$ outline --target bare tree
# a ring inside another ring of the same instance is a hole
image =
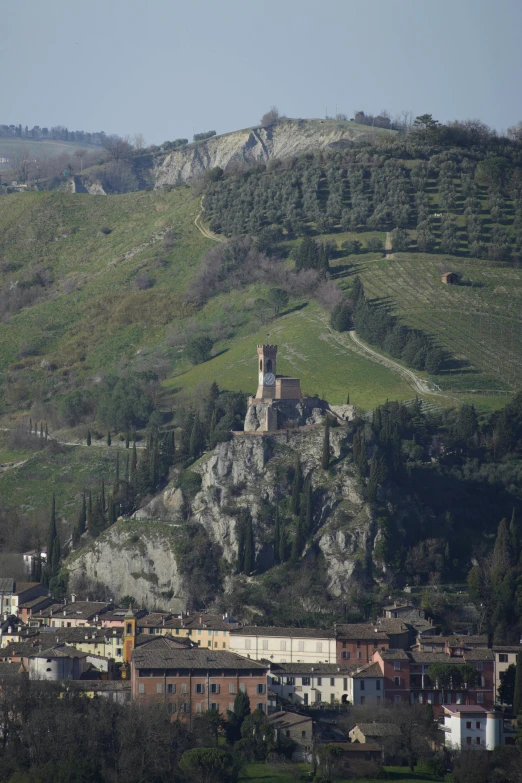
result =
[[[24,150],[18,149],[12,154],[11,161],[12,167],[17,181],[26,182],[30,177],[32,166],[32,161]]]
[[[79,149],[81,150],[78,150],[74,153],[76,158],[79,160],[80,166],[80,172],[84,171],[83,170],[83,161],[86,155],[87,155],[87,151],[83,149]]]
[[[274,105],[272,105],[269,111],[264,114],[261,119],[261,126],[266,127],[272,125],[278,120],[280,116],[278,108]]]
[[[144,137],[142,133],[137,133],[136,135],[135,133],[133,140],[134,148],[137,150],[141,150],[143,149],[145,145],[145,141]]]

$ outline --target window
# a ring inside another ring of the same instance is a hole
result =
[[[476,721],[476,729],[481,729],[481,725],[480,721]]]
[[[265,704],[263,703],[257,703],[256,708],[262,712],[266,711],[265,710]]]
[[[263,640],[262,643],[262,649],[264,650],[268,650],[268,640]]]
[[[376,680],[376,690],[379,691],[381,690],[381,682],[380,680]]]
[[[228,709],[231,711],[233,711],[234,707],[234,702],[229,702]]]
[[[322,679],[323,678],[319,677],[317,679],[317,686],[322,686]]]
[[[231,694],[235,694],[236,692],[235,683],[229,683],[229,693]]]
[[[202,705],[201,703],[197,703],[196,706],[196,713],[201,713],[202,711]]]
[[[181,693],[183,694],[187,694],[188,691],[188,687],[186,683],[182,683],[181,688]]]
[[[290,676],[286,678],[286,684],[289,685],[294,685],[295,683],[295,678]]]
[[[346,648],[346,642],[342,642],[342,647],[343,649]]]
[[[467,721],[466,724],[466,729],[471,729],[472,727],[472,723],[471,721]]]
[[[160,694],[163,692],[163,687],[161,683],[158,683],[156,687],[157,689],[157,693]]]
[[[348,688],[348,680],[347,678],[343,678],[343,690],[347,690]]]
[[[500,653],[499,656],[499,662],[503,663],[507,663],[508,661],[508,654],[502,653]]]
[[[171,714],[175,712],[176,710],[176,704],[172,702],[169,702],[167,705],[167,710],[168,714]]]
[[[298,651],[300,652],[304,652],[304,641],[299,641],[298,644]]]
[[[251,650],[251,641],[250,639],[246,639],[245,642],[245,649],[249,650],[250,648]]]
[[[361,642],[359,639],[357,642],[357,648],[360,648],[361,646]]]
[[[477,704],[482,704],[484,701],[484,694],[480,692],[478,693],[477,694]]]
[[[396,671],[400,671],[401,669],[401,665],[400,661],[394,661],[394,670]]]
[[[335,694],[331,693],[330,696],[330,703],[333,704],[335,703]]]
[[[143,683],[140,683],[138,687],[138,691],[141,695],[142,694],[145,692],[145,688]]]
[[[213,694],[219,694],[220,690],[220,685],[215,683],[210,685],[210,692]]]
[[[362,706],[365,702],[365,698],[366,697],[362,696],[360,698],[360,703]]]
[[[264,684],[258,684],[256,690],[257,694],[265,694],[266,692],[266,685]]]
[[[341,652],[341,658],[345,660],[350,658],[350,652],[346,651],[342,651],[344,652]]]
[[[226,632],[227,634],[226,630],[222,632],[222,634],[225,638],[226,636]]]
[[[481,743],[481,739],[480,737],[476,737],[475,739],[475,743],[478,745],[482,744]]]
[[[219,709],[219,705],[216,703],[211,703],[210,708],[212,709],[210,710],[217,711],[218,713]]]
[[[199,683],[195,685],[195,693],[198,694],[203,694],[204,692],[204,684]]]
[[[226,644],[224,641],[222,644],[222,648],[225,649],[226,649]]]
[[[245,693],[246,691],[246,687],[245,683],[240,683],[239,687],[241,691],[241,692]]]
[[[281,640],[280,645],[280,650],[282,651],[286,651],[286,642],[285,640]]]
[[[455,703],[457,704],[461,704],[463,703],[462,698],[462,693],[457,693],[456,695],[456,699]]]
[[[394,703],[396,704],[400,704],[401,702],[401,697],[398,695],[394,695]]]
[[[202,631],[201,629],[198,629],[198,635],[201,635]]]
[[[176,693],[176,685],[174,684],[168,684],[167,687],[167,693],[171,694]]]
[[[395,677],[394,678],[394,682],[395,686],[400,687],[401,683],[401,678],[397,676]]]
[[[483,663],[484,662],[480,661],[476,663],[476,669],[479,671],[483,671]]]
[[[302,731],[301,732],[301,738],[306,738],[307,734],[306,736],[306,731],[304,730]]]
[[[189,712],[189,708],[187,704],[186,703],[182,703],[180,706],[180,712],[185,713]]]
[[[365,690],[365,682],[366,681],[362,680],[360,682],[360,690],[363,691]]]
[[[209,647],[211,647],[211,640],[208,640],[207,645]]]
[[[317,642],[316,645],[316,652],[321,653],[322,653],[322,648],[323,646],[321,642]]]
[[[310,677],[302,677],[302,685],[305,686],[309,686],[310,684]]]
[[[361,651],[357,651],[357,658],[360,659],[362,658],[362,654]]]

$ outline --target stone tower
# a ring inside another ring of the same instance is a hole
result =
[[[276,390],[276,367],[277,345],[257,345],[258,363],[258,387],[255,399],[270,400],[275,398]]]

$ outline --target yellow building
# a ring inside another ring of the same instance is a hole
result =
[[[137,624],[137,631],[141,634],[150,634],[169,635],[175,638],[180,637],[188,637],[201,647],[223,650],[229,650],[230,632],[233,628],[237,627],[237,623],[229,622],[220,614],[196,613],[176,618],[172,613],[160,612],[154,612],[138,619]]]

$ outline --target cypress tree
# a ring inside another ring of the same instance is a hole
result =
[[[513,703],[513,713],[518,716],[522,711],[522,651],[517,654],[516,672],[515,685]]]
[[[296,463],[294,473],[294,477],[291,500],[291,510],[294,515],[298,515],[300,507],[300,497],[303,485],[303,479],[302,468],[299,455],[298,453],[296,460]]]
[[[350,403],[350,394],[348,391],[347,395],[347,399],[346,404],[349,405]]]
[[[125,448],[128,449],[130,444],[130,440],[128,431],[127,430],[125,437]]]
[[[108,503],[108,507],[107,518],[109,526],[113,525],[116,519],[115,510],[115,504],[113,500],[112,496],[109,496]]]
[[[54,575],[59,571],[60,566],[61,554],[61,548],[60,541],[58,536],[56,536],[54,542],[52,560],[52,571]]]
[[[90,490],[88,494],[87,517],[87,529],[90,535],[92,532],[93,510],[92,498],[92,494]]]
[[[154,438],[152,442],[152,446],[149,457],[149,484],[151,489],[155,489],[157,487],[159,480],[159,462],[158,445],[157,438]]]
[[[120,451],[117,451],[116,461],[115,472],[115,479],[116,483],[119,482],[120,476],[119,452]]]
[[[37,436],[38,434],[38,425],[36,421],[35,420],[34,429],[34,435]]]
[[[135,475],[137,466],[137,454],[136,441],[134,438],[133,445],[130,467],[130,474],[132,478]]]
[[[213,407],[214,407],[217,400],[219,396],[219,388],[217,382],[214,380],[211,385],[209,395],[210,402]]]
[[[512,560],[513,556],[511,544],[511,539],[507,521],[504,517],[499,524],[498,530],[493,553],[492,572],[492,576],[498,583],[502,581],[507,572],[512,566]]]
[[[216,424],[216,410],[214,409],[212,413],[209,430],[209,436],[208,440],[210,449],[214,447],[214,436]]]
[[[105,486],[104,479],[102,479],[101,492],[100,500],[101,504],[102,511],[105,512],[106,506],[105,490]]]
[[[124,475],[124,479],[127,483],[129,480],[129,464],[130,466],[129,454],[126,455],[125,470]]]
[[[32,418],[30,418],[29,421],[29,431],[32,435]]]
[[[287,549],[287,545],[286,532],[284,526],[280,524],[280,533],[278,541],[278,555],[280,563],[284,563],[286,559]]]
[[[43,439],[44,435],[44,431],[43,422],[41,422],[40,425],[40,438]]]
[[[47,441],[49,436],[48,427],[47,423],[46,422],[45,429],[45,440]]]
[[[274,557],[276,564],[281,562],[279,546],[280,545],[281,531],[279,512],[279,507],[276,503],[275,517],[274,542]]]
[[[324,435],[322,455],[321,466],[323,470],[327,470],[329,466],[330,458],[330,426],[328,416],[327,416],[325,421],[324,430]]]
[[[109,429],[107,432],[107,446],[110,447],[111,445],[111,433]]]
[[[52,566],[53,560],[53,553],[55,542],[57,538],[56,517],[56,508],[55,495],[53,492],[52,499],[52,503],[51,512],[48,535],[47,546],[47,563]]]
[[[91,433],[89,429],[87,433],[87,438],[86,440],[87,446],[91,446]]]
[[[234,700],[234,704],[233,711],[236,717],[242,722],[251,711],[250,706],[250,700],[248,694],[240,689],[236,695]]]
[[[518,529],[517,522],[516,524],[515,508],[513,508],[509,531],[510,532],[511,546],[513,559],[513,563],[517,563],[519,559],[520,553],[520,545]]]
[[[299,558],[303,550],[305,543],[305,537],[303,527],[303,516],[299,515],[296,529],[292,545],[291,560],[295,563]]]
[[[244,572],[247,576],[254,570],[255,560],[255,547],[252,523],[252,519],[249,513],[247,520],[245,538],[245,549]]]

